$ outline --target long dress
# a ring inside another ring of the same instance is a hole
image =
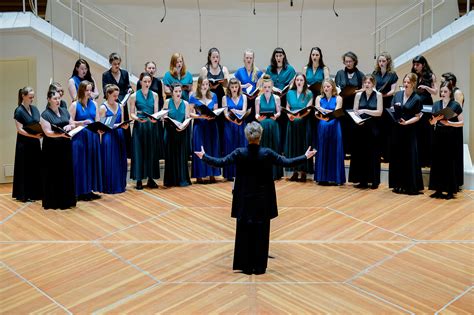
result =
[[[263,120],[259,121],[263,129],[263,133],[261,139],[260,145],[271,149],[276,152],[280,149],[280,136],[279,125],[277,121],[267,117]],[[260,100],[260,112],[270,112],[276,115],[276,107],[275,98],[273,94],[271,96],[268,102],[264,94],[259,96]],[[273,179],[278,180],[282,178],[284,174],[283,169],[280,165],[273,165]]]
[[[72,138],[72,146],[74,169],[76,196],[84,195],[93,192],[103,192],[102,181],[102,166],[100,154],[100,141],[99,134],[88,129],[85,128]],[[96,116],[96,104],[89,98],[86,108],[78,101],[76,104],[76,113],[72,120],[77,121],[90,120],[94,123]]]
[[[419,163],[417,139],[416,126],[417,123],[408,125],[402,125],[395,123],[392,129],[392,155],[389,166],[389,187],[400,190],[408,194],[416,194],[423,189],[423,183],[420,163]],[[422,105],[418,96],[415,92],[409,97],[407,101],[403,104],[404,91],[399,91],[394,96],[391,104],[400,103],[402,111],[402,118],[406,121],[422,111]]]
[[[324,79],[324,67],[319,66],[314,72],[312,67],[307,67],[305,72],[307,83],[309,87],[314,84],[318,83],[321,84]],[[310,143],[313,148],[317,147],[317,131],[319,120],[313,115],[309,115],[308,120],[309,123],[308,136],[311,141]],[[313,94],[313,103],[318,95],[320,95],[320,90],[312,88],[310,89]]]
[[[76,200],[72,150],[72,140],[61,137],[56,138],[44,137],[42,145],[42,156],[43,194],[42,205],[44,209],[66,209],[76,206]],[[48,107],[42,112],[41,117],[50,123],[58,126],[63,127],[69,124],[69,119],[70,115],[66,109],[59,108],[59,117]]]
[[[149,88],[151,90],[156,93],[157,93],[158,99],[158,110],[162,110],[163,108],[164,103],[163,92],[163,85],[160,79],[153,77],[152,82]],[[157,143],[159,159],[164,159],[164,154],[165,150],[164,145],[164,126],[162,121],[158,121],[157,123],[158,127],[158,132],[159,136],[157,138]],[[137,83],[137,90],[141,90],[141,84],[139,80]]]
[[[339,185],[344,184],[346,180],[344,162],[344,153],[341,128],[340,123],[338,119],[334,119],[329,121],[320,120],[318,127],[318,144],[317,153],[315,156],[315,161],[314,180],[318,182],[331,182]],[[335,95],[328,100],[326,97],[322,97],[320,101],[320,106],[324,109],[331,110],[335,110],[337,103],[337,99]]]
[[[459,186],[457,172],[458,168],[457,164],[456,139],[456,130],[459,127],[446,126],[438,122],[434,128],[433,147],[436,154],[433,155],[432,163],[430,171],[429,189],[453,194],[457,193]],[[456,101],[452,100],[446,106],[450,108],[458,115],[462,113],[462,107]],[[432,112],[435,113],[442,109],[443,109],[443,103],[441,99],[433,105]],[[449,120],[455,122],[459,121],[457,116]]]
[[[103,89],[104,99],[106,99],[106,84],[115,84],[119,89],[119,94],[118,101],[121,103],[131,86],[129,79],[129,72],[123,69],[119,69],[120,73],[120,77],[118,81],[115,78],[112,73],[111,68],[102,74],[102,85]],[[126,147],[127,158],[131,158],[131,128],[126,129],[121,131],[124,133]],[[129,113],[128,104],[125,102],[124,107],[123,115],[125,120],[129,120]]]
[[[354,145],[351,157],[349,172],[349,182],[358,183],[372,183],[373,187],[380,184],[380,174],[381,170],[380,163],[379,125],[378,121],[380,117],[372,117],[361,125],[356,125],[354,129]],[[359,109],[376,110],[377,108],[377,93],[373,91],[368,99],[365,91],[361,93],[359,104]]]
[[[174,126],[169,123],[165,123],[165,133],[164,137],[165,141],[165,159],[164,182],[164,186],[170,187],[171,186],[182,186],[180,187],[191,185],[188,167],[188,160],[189,152],[187,144],[187,138],[186,133],[190,130],[189,126],[185,131],[178,132]],[[186,106],[183,100],[177,108],[172,99],[169,99],[168,110],[169,108],[168,116],[180,122],[183,122],[185,118]]]
[[[336,74],[335,80],[335,84],[342,90],[346,88],[359,89],[362,87],[362,81],[364,74],[356,68],[350,70],[346,68],[345,69],[339,70]],[[352,150],[352,130],[354,126],[351,118],[347,115],[340,118],[342,133],[344,150],[345,154],[351,154]],[[352,109],[353,107],[355,97],[355,93],[350,95],[343,97],[343,109]],[[350,74],[352,77],[350,78]]]
[[[158,122],[152,123],[143,113],[138,113],[137,116],[141,119],[147,119],[144,123],[135,120],[132,137],[132,154],[130,178],[139,181],[146,178],[151,179],[156,179],[160,178],[159,156],[158,154],[157,137],[159,137]],[[141,89],[136,92],[135,108],[137,112],[144,112],[150,114],[154,114],[154,98],[150,89],[145,97]]]
[[[187,70],[184,76],[179,78],[173,76],[169,71],[167,72],[166,72],[163,78],[163,84],[169,86],[170,86],[174,83],[179,83],[183,85],[192,85],[193,83],[193,78],[190,72],[188,71]],[[189,98],[189,91],[183,89],[182,94],[182,99],[188,102]]]
[[[201,146],[203,146],[206,153],[212,156],[219,157],[221,156],[220,151],[220,146],[218,128],[216,119],[209,120],[203,119],[194,119],[193,122],[192,144],[193,152],[201,150]],[[192,155],[192,172],[191,177],[196,178],[201,178],[209,176],[218,176],[221,174],[221,170],[208,165],[205,163],[194,154]],[[212,93],[212,100],[206,105],[209,109],[213,110],[215,104],[217,104],[217,99],[216,95]],[[190,99],[190,104],[196,106],[203,105],[203,103],[193,95]]]
[[[105,133],[102,137],[101,150],[102,165],[103,193],[113,194],[125,192],[127,181],[127,160],[125,138],[123,129],[119,127],[109,132]],[[110,117],[116,115],[115,123],[121,123],[122,119],[122,109],[120,105],[115,115],[105,102],[106,112],[106,117]]]
[[[42,188],[41,183],[41,170],[40,166],[41,158],[41,147],[39,139],[28,137],[17,133],[17,138],[16,142],[14,172],[12,198],[22,201],[33,200],[37,200],[41,199],[41,192]],[[14,119],[23,125],[24,129],[28,124],[39,123],[40,119],[40,114],[36,106],[30,105],[31,116],[23,105],[19,105],[15,110],[14,115]]]
[[[292,121],[288,120],[286,131],[286,139],[284,148],[285,156],[289,158],[295,157],[304,154],[311,143],[310,139],[308,139],[308,129],[309,127],[308,115],[302,118],[296,118]],[[312,99],[312,91],[307,90],[306,94],[302,94],[298,95],[296,90],[290,90],[287,94],[287,101],[290,107],[290,110],[299,110],[304,108]],[[312,159],[308,159],[306,162],[299,165],[294,168],[294,171],[312,172],[313,168]]]
[[[428,114],[423,114],[419,121],[416,125],[417,133],[418,148],[419,162],[422,167],[426,167],[431,165],[432,155],[432,147],[433,135],[434,131],[432,127],[429,123],[429,120],[432,116]],[[425,85],[431,87],[433,82],[432,74],[427,74],[423,75],[420,75],[417,82],[417,87],[416,92],[420,99],[421,106],[432,106],[433,102],[433,99],[430,93],[424,89],[417,88],[421,85]]]
[[[226,120],[224,125],[223,150],[223,154],[226,155],[230,153],[235,149],[239,147],[247,147],[247,142],[244,131],[246,123],[244,121],[240,126],[234,123]],[[231,97],[227,96],[226,95],[227,107],[229,111],[232,109],[238,110],[242,110],[243,106],[244,100],[243,96],[241,95],[237,104],[235,104]],[[232,165],[223,167],[223,175],[225,179],[232,180],[235,176],[235,165]]]
[[[455,133],[456,149],[455,147],[456,155],[456,164],[457,172],[456,170],[457,178],[457,183],[459,186],[458,190],[460,190],[464,183],[464,150],[463,131],[463,127],[459,127],[455,128]],[[453,90],[453,95],[458,89],[456,86]],[[462,105],[461,103],[461,109],[464,105],[464,101]]]
[[[391,129],[392,121],[387,111],[383,110],[382,114],[381,119],[378,120],[380,133],[380,143],[381,155],[386,163],[390,160],[390,150],[391,146],[390,142],[391,136]],[[373,74],[376,80],[376,90],[383,94],[385,94],[390,91],[393,84],[398,82],[398,75],[394,72],[387,72],[383,75],[379,72],[374,71]],[[391,107],[391,103],[393,98],[393,94],[392,96],[383,97],[383,109]]]
[[[256,90],[256,85],[258,81],[263,74],[264,73],[260,70],[256,71],[255,77],[254,79],[252,73],[247,72],[247,70],[245,67],[241,67],[234,73],[234,77],[238,79],[241,83],[243,85],[250,83],[253,87],[249,90],[250,94]],[[252,121],[255,120],[255,101],[256,97],[251,98],[247,96],[247,109],[251,109],[251,114],[247,117],[246,121],[247,123]]]
[[[224,95],[225,97],[225,92],[224,88],[221,83],[215,88],[211,88],[211,92],[212,92],[216,95],[218,104],[218,108],[222,108],[222,99]],[[207,73],[207,78],[210,79],[216,80],[220,80],[224,79],[224,75],[223,68],[220,64],[219,67],[220,71],[216,76],[211,73],[209,65],[206,65]],[[224,134],[225,123],[228,120],[226,120],[224,115],[219,115],[216,120],[217,120],[219,136]],[[224,137],[220,137],[220,152],[222,153],[224,150]]]

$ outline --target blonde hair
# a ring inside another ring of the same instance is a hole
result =
[[[324,85],[325,83],[329,83],[332,87],[332,96],[336,96],[337,94],[337,90],[335,82],[332,79],[328,78],[322,81],[320,93],[321,95],[325,95],[324,90]]]
[[[204,81],[209,79],[205,76],[200,75],[197,81],[197,87],[196,92],[195,94],[197,99],[202,99],[203,97],[201,90],[202,84]],[[207,99],[211,99],[212,98],[212,94],[209,87],[207,91],[205,96]]]
[[[386,71],[388,72],[392,72],[393,64],[392,58],[390,54],[387,52],[383,52],[381,53],[380,53],[376,60],[375,65],[375,72],[381,72],[381,69],[378,62],[380,57],[384,57],[387,61],[387,66]]]
[[[256,82],[258,79],[257,74],[258,76],[258,70],[255,66],[255,54],[253,50],[251,49],[246,49],[244,52],[244,61],[245,59],[245,55],[248,54],[252,54],[253,61],[252,62],[252,67],[251,78],[252,82]]]

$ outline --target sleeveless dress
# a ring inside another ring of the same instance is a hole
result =
[[[225,92],[223,87],[220,83],[216,88],[211,88],[211,92],[212,92],[216,95],[218,104],[218,108],[222,108],[222,99],[225,95]],[[210,71],[210,68],[208,64],[206,67],[207,71],[207,78],[211,79],[218,80],[224,79],[224,75],[221,64],[219,66],[220,71],[217,75],[213,75]],[[220,115],[216,120],[217,120],[219,136],[224,134],[225,122],[228,122],[224,115]],[[224,137],[220,136],[220,152],[222,153],[224,150]]]
[[[361,125],[355,125],[354,130],[354,144],[350,162],[349,175],[349,182],[358,183],[372,183],[372,185],[380,185],[380,174],[381,168],[380,163],[379,134],[379,117],[372,117]],[[377,95],[374,90],[368,99],[365,91],[361,93],[359,104],[359,109],[377,110]]]
[[[93,191],[98,192],[103,192],[102,179],[102,166],[100,154],[100,138],[98,133],[90,131],[91,130],[85,128],[72,138],[72,146],[74,169],[76,196],[87,194]],[[90,120],[94,123],[96,116],[96,105],[90,98],[85,109],[79,101],[76,104],[76,113],[72,120],[76,121]]]
[[[17,133],[15,152],[15,159],[12,197],[20,201],[35,200],[41,199],[42,192],[41,179],[41,148],[40,139],[28,137]],[[36,106],[30,105],[31,115],[23,105],[19,105],[15,110],[14,115],[14,119],[23,125],[23,127],[33,123],[39,123],[40,119],[40,114]]]
[[[311,143],[308,138],[309,133],[308,132],[309,125],[308,118],[309,114],[302,118],[296,118],[292,121],[288,120],[286,131],[286,138],[284,150],[286,157],[291,158],[305,154],[308,147]],[[296,110],[303,109],[312,99],[312,91],[307,90],[306,94],[301,94],[298,96],[296,90],[290,90],[287,94],[287,101],[290,107],[290,110]],[[312,159],[307,159],[307,161],[293,168],[294,171],[312,172],[313,168]]]
[[[44,209],[66,209],[76,206],[76,198],[73,166],[72,145],[72,140],[61,137],[56,138],[44,137],[42,147],[42,154],[43,196],[42,205]],[[45,111],[41,114],[42,118],[52,124],[63,127],[69,124],[69,119],[70,115],[66,109],[59,108],[59,118],[48,106]]]
[[[185,75],[181,78],[175,77],[168,71],[169,72],[166,72],[163,78],[163,84],[169,86],[170,86],[174,83],[180,83],[183,85],[189,85],[193,84],[193,78],[190,72],[186,71]],[[189,91],[182,90],[182,99],[186,101],[190,100],[189,99]]]
[[[458,179],[457,152],[456,129],[462,129],[458,127],[446,126],[438,122],[434,127],[433,148],[436,148],[432,161],[430,172],[429,189],[453,194],[457,193],[459,186]],[[458,115],[462,113],[462,108],[458,102],[452,100],[445,106],[452,109]],[[435,113],[442,109],[443,109],[443,103],[441,99],[433,104],[432,112]],[[459,121],[457,116],[448,120],[455,122]]]
[[[238,79],[241,83],[243,85],[250,83],[252,86],[252,90],[251,88],[250,93],[254,92],[256,90],[257,86],[256,86],[258,81],[261,77],[263,74],[263,72],[259,70],[256,71],[255,79],[254,81],[252,73],[248,73],[246,68],[245,67],[241,67],[234,73],[234,77]],[[252,121],[255,121],[255,100],[257,96],[253,95],[256,97],[251,98],[247,97],[247,109],[251,109],[251,114],[247,117],[246,122],[248,123]]]
[[[190,176],[189,178],[188,161],[189,153],[187,142],[187,134],[190,130],[190,126],[183,131],[178,132],[174,126],[169,123],[165,123],[165,132],[164,136],[165,144],[165,159],[164,182],[164,186],[170,187],[171,186],[182,186],[180,187],[191,185]],[[183,122],[185,118],[186,106],[183,99],[177,108],[174,103],[172,98],[170,97],[168,107],[168,116],[180,122]]]
[[[203,146],[206,153],[214,157],[220,157],[220,146],[218,128],[216,120],[194,119],[193,122],[193,131],[192,142],[193,152],[197,151],[201,151],[201,146]],[[191,177],[196,178],[202,178],[208,176],[218,176],[221,174],[221,170],[205,163],[194,154],[192,155],[192,172]],[[212,110],[217,102],[217,96],[212,92],[212,99],[207,107]],[[197,106],[204,104],[193,95],[190,99],[190,104]]]
[[[319,67],[315,70],[317,71],[313,71],[313,67],[307,67],[305,75],[306,75],[307,83],[309,85],[311,85],[317,83],[321,83],[324,79],[324,69],[323,67]],[[315,94],[313,90],[313,95],[315,96],[317,96],[318,95],[314,95]]]
[[[123,128],[117,128],[105,133],[102,137],[101,150],[102,165],[103,193],[113,194],[125,192],[127,181],[127,158],[126,151],[125,134]],[[122,109],[119,105],[114,123],[121,123],[122,119]],[[114,114],[105,102],[106,112],[106,117],[114,116]]]
[[[246,123],[244,122],[240,125],[231,122],[226,119],[224,123],[223,152],[223,157],[230,153],[235,149],[239,147],[246,147],[248,143],[247,142],[244,131]],[[231,97],[227,96],[226,95],[227,107],[230,112],[231,109],[242,110],[244,100],[243,95],[241,95],[237,104],[235,104]],[[224,178],[231,180],[236,176],[236,170],[235,165],[231,165],[223,167],[223,174]]]
[[[334,119],[329,121],[320,120],[318,127],[318,146],[315,161],[314,180],[318,182],[331,182],[339,185],[344,184],[346,180],[344,162],[344,154],[341,127],[338,119]],[[320,105],[323,109],[331,110],[335,110],[337,100],[335,95],[328,100],[326,97],[321,98]]]
[[[280,134],[279,125],[277,121],[270,118],[266,118],[259,122],[263,128],[263,132],[260,144],[262,147],[266,147],[278,152],[280,145]],[[272,94],[268,103],[264,94],[259,96],[260,100],[260,112],[271,112],[276,114],[276,107],[274,95]],[[273,179],[276,180],[283,178],[283,166],[273,165]]]
[[[146,119],[147,121],[143,123],[136,121],[134,123],[132,138],[132,154],[130,178],[138,181],[144,179],[156,179],[160,178],[159,156],[158,152],[157,137],[159,136],[158,123],[160,122],[152,123],[144,114],[140,113],[136,115],[141,119]],[[144,112],[150,114],[154,114],[154,100],[151,89],[149,90],[147,96],[145,97],[141,89],[136,92],[136,98],[135,105],[137,111]]]

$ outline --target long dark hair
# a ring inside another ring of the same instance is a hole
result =
[[[303,88],[302,90],[302,94],[306,96],[308,89],[307,80],[306,75],[300,72],[297,72],[295,76],[295,80],[293,82],[291,89],[293,90],[297,90],[296,83],[296,79],[298,76],[302,76],[304,80]]]
[[[275,57],[276,54],[278,53],[282,53],[284,56],[283,61],[283,65],[282,69],[284,70],[287,68],[288,62],[286,54],[283,48],[279,47],[275,48],[272,54],[270,68],[271,72],[276,74],[277,72],[277,63]]]
[[[18,94],[18,106],[20,106],[21,105],[23,100],[23,96],[25,96],[29,94],[30,92],[34,92],[33,88],[29,86],[22,87],[24,88],[19,89]]]
[[[91,75],[89,63],[84,59],[81,58],[76,61],[71,77],[78,76],[78,73],[77,68],[82,64],[84,64],[86,66],[87,70],[87,72],[83,79],[82,77],[81,79],[83,80],[86,80],[90,82],[92,85],[92,90],[96,89],[95,88],[94,82]]]
[[[412,60],[412,65],[415,63],[420,63],[422,66],[422,72],[418,75],[426,79],[431,79],[433,72],[427,61],[425,57],[421,55],[417,56]],[[413,66],[412,67],[411,72],[413,73],[417,73],[416,72]]]
[[[220,59],[220,51],[217,48],[213,47],[214,48],[210,48],[208,52],[206,67],[209,68],[211,65],[212,64],[211,59],[212,53],[217,52],[219,56],[219,58]],[[219,61],[219,64],[217,65],[220,65],[220,60]]]
[[[307,65],[308,68],[312,68],[313,66],[313,62],[311,56],[313,51],[315,50],[319,52],[320,56],[320,58],[318,68],[324,68],[325,66],[323,59],[323,55],[321,49],[318,47],[314,47],[310,50],[309,59]]]

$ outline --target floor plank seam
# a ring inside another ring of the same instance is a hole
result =
[[[194,244],[228,244],[233,243],[236,241],[228,239],[230,240],[119,240],[115,241],[103,240],[24,240],[4,241],[0,241],[0,244],[8,245],[21,244],[93,244],[96,242],[103,244],[123,244],[127,245],[140,244],[187,244],[185,243]],[[404,244],[408,243],[421,244],[474,244],[474,240],[431,240],[395,241],[373,240],[270,240],[270,244]]]
[[[466,294],[471,290],[474,288],[474,286],[472,285],[469,287],[461,293],[455,297],[440,309],[433,314],[437,315],[441,313],[440,312],[444,311],[446,309],[452,304],[456,301],[463,297]]]
[[[414,315],[415,315],[415,313],[408,310],[399,305],[392,302],[384,298],[379,296],[376,294],[369,291],[363,289],[351,283],[344,283],[347,285],[363,293],[383,302],[399,309],[409,314]]]
[[[160,283],[156,283],[144,289],[138,291],[125,297],[120,299],[113,303],[99,309],[96,310],[91,314],[95,315],[104,313],[110,311],[115,308],[127,302],[143,295],[144,294],[160,285]]]
[[[32,202],[28,202],[23,205],[23,206],[16,210],[5,218],[4,220],[0,221],[0,225],[2,225],[6,222],[12,218],[17,214],[18,214],[28,207],[31,203]]]
[[[361,276],[366,274],[370,272],[373,269],[380,266],[384,263],[393,258],[399,254],[409,250],[410,249],[417,244],[415,243],[411,243],[403,248],[387,256],[362,270],[352,277],[343,282],[345,283],[349,283],[355,280]]]
[[[104,247],[99,243],[94,241],[94,245],[101,249],[110,254],[124,263],[128,265],[143,274],[157,283],[161,283],[162,281],[158,279],[149,272],[143,269],[137,265],[133,263],[127,259],[118,254],[112,249],[108,249]]]
[[[343,212],[343,211],[338,210],[330,207],[326,207],[326,209],[337,213],[352,219],[366,224],[371,225],[371,226],[389,233],[394,234],[401,237],[405,238],[413,242],[416,240],[401,233],[400,233],[381,227],[369,221],[363,220]]]
[[[2,266],[8,270],[12,273],[18,278],[25,283],[33,288],[56,305],[62,309],[69,314],[74,314],[70,311],[63,305],[54,299],[45,292],[35,285],[30,281],[18,273],[15,269],[4,262],[0,260],[0,266]]]
[[[177,208],[183,208],[183,205],[177,204],[170,201],[166,199],[164,199],[160,197],[146,191],[142,191],[142,193],[150,197],[160,201],[164,203],[166,203]]]

